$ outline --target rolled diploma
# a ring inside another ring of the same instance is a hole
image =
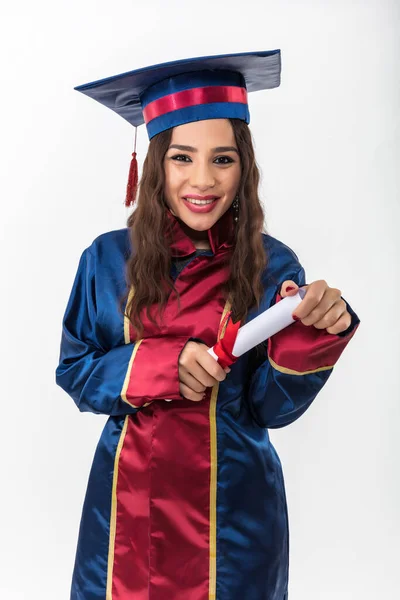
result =
[[[304,298],[306,291],[300,287],[296,295],[286,297],[265,311],[248,323],[242,326],[238,331],[237,337],[233,349],[233,355],[238,357],[265,340],[295,322],[291,315]],[[218,361],[218,356],[214,353],[213,348],[209,348],[208,352],[214,359]],[[169,403],[172,400],[166,399]]]
[[[286,297],[248,323],[244,325],[239,329],[235,343],[232,352],[234,356],[238,357],[265,340],[295,322],[291,315],[304,298],[306,291],[300,287],[296,295]],[[207,351],[217,360],[219,360],[212,347]]]

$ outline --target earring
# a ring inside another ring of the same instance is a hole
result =
[[[237,194],[234,199],[233,204],[232,202],[233,215],[236,225],[239,219],[239,195]]]

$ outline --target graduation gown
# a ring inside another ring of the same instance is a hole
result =
[[[182,301],[179,313],[175,294],[169,299],[161,328],[156,328],[144,317],[145,336],[137,341],[129,322],[118,309],[118,300],[125,293],[125,265],[131,251],[129,232],[126,228],[101,234],[83,251],[64,316],[59,364],[56,370],[56,382],[71,396],[80,411],[109,415],[95,452],[84,502],[71,589],[71,600],[287,600],[289,532],[284,480],[280,461],[267,430],[289,425],[306,411],[331,375],[336,362],[358,327],[359,319],[348,304],[352,322],[348,330],[337,336],[296,322],[235,362],[227,379],[208,391],[205,401],[187,401],[179,393],[178,358],[188,340],[201,340],[211,347],[223,333],[220,323],[229,308],[221,294],[221,285],[229,276],[229,258],[233,243],[233,220],[229,210],[208,232],[211,251],[196,256],[196,249],[172,215],[174,236],[170,251],[175,258],[187,257],[188,263],[179,274],[173,266],[172,273]],[[278,293],[282,282],[290,278],[300,286],[305,285],[305,272],[293,250],[270,235],[261,234],[269,262],[262,277],[264,292],[260,308],[250,310],[248,321],[281,299]]]

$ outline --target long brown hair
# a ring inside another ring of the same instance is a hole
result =
[[[149,313],[150,305],[158,305],[158,314],[160,319],[170,293],[177,293],[170,273],[171,267],[170,240],[166,234],[166,219],[164,193],[164,157],[169,147],[172,135],[172,128],[153,137],[150,141],[140,183],[137,208],[129,217],[127,221],[133,250],[126,266],[127,291],[120,304],[121,311],[124,303],[128,299],[125,311],[139,338],[144,334],[141,313],[146,308],[147,315],[153,323],[157,324]],[[262,241],[261,232],[263,227],[264,215],[258,194],[259,172],[255,158],[251,134],[248,126],[244,121],[230,118],[241,160],[241,177],[239,191],[239,219],[236,225],[233,251],[229,258],[230,276],[223,290],[225,298],[231,302],[233,321],[243,320],[254,305],[259,306],[263,291],[261,275],[267,263],[267,258]],[[128,297],[132,286],[135,294]]]

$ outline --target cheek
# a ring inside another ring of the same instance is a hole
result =
[[[233,169],[227,174],[226,182],[225,180],[226,187],[232,190],[236,191],[240,183],[241,171],[240,167]]]
[[[175,169],[171,166],[167,165],[164,170],[165,178],[165,185],[166,191],[173,192],[179,188],[182,183],[183,179],[181,174],[180,174],[179,170]]]

